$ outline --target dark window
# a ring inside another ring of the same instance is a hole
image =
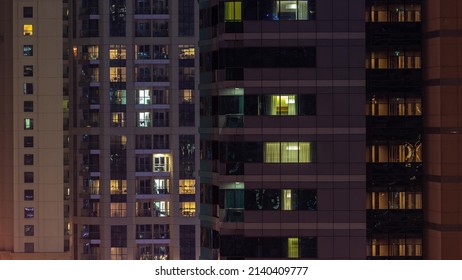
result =
[[[32,207],[24,207],[24,218],[34,218],[34,208]]]
[[[24,112],[33,112],[33,101],[24,101]]]
[[[34,199],[34,190],[33,190],[27,189],[29,190],[24,190],[24,200],[29,201],[33,201]]]
[[[24,183],[33,183],[34,181],[34,173],[32,172],[24,172]]]
[[[33,147],[34,145],[34,140],[33,136],[25,136],[24,139],[24,147]]]
[[[317,256],[317,239],[314,237],[301,237],[299,246],[300,250],[300,257],[303,258],[316,258]]]
[[[300,94],[299,96],[298,94],[299,115],[306,115],[304,116],[311,115],[315,115],[316,113],[316,96],[311,94],[309,95],[304,95]]]
[[[178,25],[178,34],[180,37],[187,36],[194,36],[195,17],[194,6],[194,0],[180,0],[182,1],[178,1],[178,16],[179,20]]]
[[[196,105],[192,104],[182,103],[184,104],[179,104],[179,126],[194,126],[195,122],[195,106]]]
[[[24,228],[24,235],[27,236],[34,236],[34,225],[25,225]]]
[[[109,7],[110,15],[110,36],[125,36],[126,34],[126,5],[125,0],[111,0],[110,3],[110,9]]]
[[[33,56],[33,46],[31,45],[24,45],[23,48],[23,55],[26,56]]]
[[[23,86],[23,93],[26,94],[33,94],[33,84],[31,83],[24,83]]]
[[[252,210],[279,210],[281,205],[281,195],[280,190],[266,189],[257,189],[253,190],[245,190],[245,199],[244,203],[245,205],[245,209]]]
[[[114,226],[111,226],[111,247],[127,247],[127,226],[125,225],[118,225]]]
[[[195,226],[193,225],[180,225],[180,259],[183,260],[195,260],[196,258],[195,247]]]
[[[23,7],[23,17],[26,18],[32,18],[33,16],[33,7]]]
[[[24,252],[27,253],[34,253],[34,243],[24,243]]]
[[[300,210],[308,210],[312,211],[317,210],[317,194],[316,190],[299,189],[299,195],[298,193],[299,199],[299,205],[298,205]]]
[[[24,165],[33,165],[34,163],[34,155],[32,154],[25,154],[24,157]]]
[[[32,77],[33,75],[33,66],[31,65],[25,65],[23,68],[23,76],[26,77]]]

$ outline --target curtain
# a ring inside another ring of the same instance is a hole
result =
[[[299,145],[299,162],[302,163],[308,163],[312,161],[311,150],[311,143],[309,142],[300,142]]]
[[[279,163],[280,161],[280,143],[276,142],[274,143],[265,143],[264,150],[265,150],[264,157],[264,162],[267,163]]]

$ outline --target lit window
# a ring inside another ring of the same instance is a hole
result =
[[[193,91],[191,89],[187,89],[185,90],[180,90],[180,103],[192,103],[193,101]]]
[[[170,181],[169,179],[154,179],[153,182],[154,188],[153,190],[154,194],[167,194],[169,193]]]
[[[110,93],[110,102],[111,104],[126,105],[126,90],[111,90]]]
[[[262,15],[263,19],[270,20],[309,20],[314,19],[315,13],[314,4],[314,0],[293,0],[289,1],[283,0],[268,0],[269,4],[262,7]]]
[[[295,95],[273,95],[269,96],[264,96],[264,106],[266,111],[265,115],[297,115],[297,104]]]
[[[307,163],[312,162],[311,142],[269,142],[264,144],[264,163]]]
[[[124,45],[111,45],[110,48],[110,58],[111,60],[126,59],[126,46]]]
[[[33,125],[33,119],[29,118],[25,118],[27,119],[24,119],[24,129],[27,130],[32,130],[34,126]]]
[[[293,190],[289,189],[283,189],[282,192],[282,210],[286,211],[295,210],[297,209],[297,192]]]
[[[181,215],[185,217],[194,217],[196,213],[196,209],[195,202],[180,202],[180,207]]]
[[[224,18],[225,22],[241,22],[242,20],[242,2],[225,2],[224,5]]]
[[[127,181],[125,180],[110,180],[110,193],[113,194],[127,194]]]
[[[137,127],[150,127],[151,125],[151,121],[150,112],[139,112],[137,115],[138,119],[137,120]]]
[[[169,160],[170,160],[169,156],[164,154],[155,154],[153,155],[154,163],[154,172],[169,172],[170,170]]]
[[[23,35],[26,36],[32,36],[33,34],[33,25],[29,24],[24,24],[23,27]]]
[[[169,215],[169,202],[167,201],[158,201],[153,203],[155,214],[156,217],[168,217]]]
[[[110,81],[113,82],[126,82],[126,67],[110,67]]]
[[[147,105],[151,104],[151,100],[150,91],[149,89],[143,89],[141,90],[137,90],[137,104],[143,105]]]
[[[179,45],[179,59],[194,59],[195,57],[195,46],[193,45]]]
[[[126,203],[116,203],[112,202],[111,204],[110,202],[110,216],[113,217],[126,217]]]
[[[182,179],[180,180],[179,181],[179,193],[182,194],[195,194],[195,180],[193,179]]]
[[[288,241],[287,251],[288,249],[287,254],[288,258],[299,258],[299,238],[288,238],[287,243]]]

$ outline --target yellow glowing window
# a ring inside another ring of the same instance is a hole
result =
[[[194,217],[196,212],[196,207],[195,202],[182,202],[181,201],[180,206],[181,215],[185,217]]]
[[[32,36],[33,34],[33,25],[29,24],[24,24],[23,29],[23,35],[26,36]]]
[[[224,10],[225,22],[241,22],[242,20],[242,11],[241,6],[242,8],[242,3],[240,2],[225,2],[224,5]]]
[[[288,238],[288,248],[287,246],[288,252],[288,258],[299,258],[299,239],[297,238]]]
[[[311,143],[309,142],[268,142],[264,144],[264,163],[307,163],[312,162]]]

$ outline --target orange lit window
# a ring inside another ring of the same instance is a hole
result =
[[[23,35],[26,36],[32,36],[33,34],[33,25],[29,24],[24,24],[23,29]]]

